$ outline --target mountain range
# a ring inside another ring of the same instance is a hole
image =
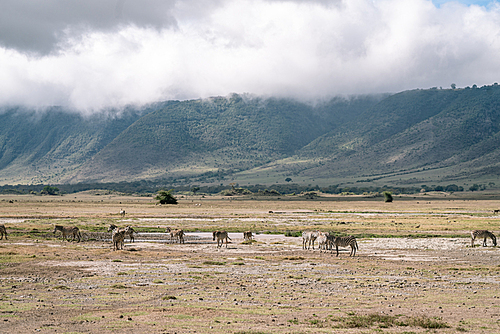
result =
[[[128,107],[121,110],[110,110],[87,115],[57,107],[34,109],[22,107],[3,107],[0,111],[0,184],[49,184],[111,182],[126,182],[152,179],[164,184],[270,184],[292,182],[307,184],[380,185],[385,184],[404,185],[488,183],[493,186],[500,176],[500,86],[496,85],[455,89],[419,89],[390,94],[352,96],[305,102],[291,99],[233,94],[229,96],[183,101],[167,101],[140,107]]]

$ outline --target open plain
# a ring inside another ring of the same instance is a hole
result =
[[[487,229],[498,235],[500,200],[467,197],[463,194],[442,194],[396,197],[393,203],[384,203],[383,198],[372,198],[331,196],[308,200],[295,196],[266,199],[243,197],[183,196],[177,205],[157,205],[151,197],[122,196],[107,192],[90,192],[62,196],[0,195],[0,223],[6,226],[9,238],[0,240],[0,333],[124,333],[133,332],[156,333],[450,333],[500,333],[500,250],[488,239],[488,247],[482,247],[482,240],[476,240],[476,247],[471,247],[470,230]],[[356,257],[349,257],[349,249],[341,249],[340,256],[315,249],[303,250],[300,232],[314,230],[356,236],[359,247]],[[114,251],[106,228],[112,223],[122,227],[130,225],[138,232],[133,243],[126,239],[123,250]],[[82,242],[62,241],[60,235],[51,233],[55,225],[78,226],[82,234]],[[218,249],[209,231],[228,230],[231,241]],[[166,227],[185,230],[185,244],[174,243],[165,232]],[[249,230],[255,235],[253,241],[243,242],[243,232]]]

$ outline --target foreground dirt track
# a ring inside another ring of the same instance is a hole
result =
[[[41,203],[39,198],[0,202],[1,221],[10,233],[9,239],[0,241],[0,332],[11,333],[90,333],[124,333],[133,332],[166,333],[405,333],[500,333],[500,255],[498,247],[471,247],[467,229],[476,226],[498,232],[498,217],[489,212],[500,203],[495,201],[446,201],[425,203],[420,199],[387,207],[372,201],[351,203],[323,202],[293,203],[215,200],[196,206],[197,201],[186,200],[176,207],[160,208],[143,199],[111,198],[100,209],[95,198],[75,199],[79,205],[71,206],[64,196],[60,201]],[[110,222],[134,225],[141,232],[156,232],[151,228],[165,225],[203,231],[226,226],[233,232],[246,230],[278,232],[321,229],[358,235],[359,250],[356,257],[349,257],[347,248],[338,256],[302,249],[301,238],[259,233],[252,244],[243,244],[243,233],[231,234],[232,239],[227,248],[217,249],[215,243],[205,235],[189,233],[184,245],[165,242],[127,242],[123,251],[112,251],[111,243],[105,241],[65,242],[46,235],[56,223],[78,225],[81,230],[103,231]],[[128,212],[125,218],[117,215],[121,206]],[[362,236],[366,231],[379,237]],[[446,237],[425,238],[421,234]]]

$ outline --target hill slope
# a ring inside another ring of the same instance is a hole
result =
[[[41,183],[46,182],[57,183],[62,181],[62,177],[67,177],[83,164],[90,160],[119,134],[148,110],[125,109],[120,115],[102,113],[89,117],[57,108],[51,108],[41,111],[18,108],[9,108],[0,111],[0,183]]]
[[[198,174],[229,174],[247,170],[275,160],[288,157],[318,137],[341,124],[339,120],[354,117],[365,109],[378,101],[379,97],[363,97],[355,99],[335,99],[314,107],[294,100],[278,99],[246,98],[235,94],[227,98],[223,97],[200,100],[177,102],[149,114],[137,121],[94,157],[92,161],[84,165],[79,173],[69,181],[97,180],[114,181],[118,177],[139,179],[148,178],[190,176]]]
[[[419,90],[405,92],[391,96],[361,115],[356,124],[346,124],[342,132],[334,131],[324,135],[311,143],[298,153],[302,159],[313,156],[321,156],[324,160],[323,165],[308,169],[311,174],[335,176],[339,177],[390,174],[405,172],[407,178],[411,175],[408,171],[418,172],[424,169],[443,169],[445,174],[432,180],[436,182],[443,180],[458,180],[469,177],[487,168],[492,177],[497,178],[498,172],[491,168],[497,165],[496,157],[500,154],[499,147],[500,131],[500,86],[490,86],[474,89],[452,90]],[[425,180],[421,177],[413,182],[418,183]]]
[[[0,112],[0,183],[120,182],[148,179],[170,184],[236,183],[247,184],[284,182],[287,177],[295,182],[321,184],[418,184],[448,182],[473,182],[477,179],[497,180],[500,175],[500,86],[489,86],[450,90],[433,89],[407,91],[392,95],[365,96],[338,98],[311,104],[288,99],[252,97],[234,94],[228,97],[218,97],[202,100],[163,102],[138,111],[130,108],[118,118],[103,114],[87,118],[55,108],[42,113],[12,108]]]

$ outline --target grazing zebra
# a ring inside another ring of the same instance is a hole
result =
[[[4,234],[5,236],[6,241],[7,239],[7,232],[4,224],[1,224],[0,227],[0,240],[3,239]]]
[[[350,246],[351,248],[350,256],[355,256],[356,251],[358,247],[355,237],[351,236],[347,236],[345,237],[336,237],[333,242],[334,246],[335,244],[337,254],[335,255],[338,256],[339,254],[339,247],[346,247]],[[332,250],[333,252],[333,247]]]
[[[252,238],[252,232],[250,231],[245,231],[244,233],[243,231],[244,240],[251,240]]]
[[[170,227],[167,227],[166,229],[166,233],[170,233],[170,239],[178,239],[179,241],[179,243],[184,243],[184,236],[185,234],[182,229],[175,230],[171,230]]]
[[[303,249],[310,249],[311,244],[312,242],[313,249],[314,251],[314,243],[315,241],[318,237],[320,232],[318,231],[309,232],[311,231],[307,232],[303,232],[302,234],[303,244]]]
[[[134,234],[137,232],[131,227],[127,225],[128,229],[125,234],[125,236],[128,236],[130,240],[130,242],[135,242]],[[110,224],[109,229],[108,227],[108,232],[112,232],[114,230],[118,228],[119,227],[113,224]],[[125,230],[127,229],[122,229]]]
[[[57,232],[55,231],[60,231],[62,234],[63,239],[66,239],[67,241],[67,236],[72,234],[73,235],[73,239],[74,241],[76,237],[77,238],[79,243],[81,239],[81,235],[79,230],[78,227],[74,227],[68,226],[69,227],[59,225],[55,225],[55,227],[53,233],[54,234]]]
[[[213,240],[215,241],[217,237],[217,248],[222,247],[222,244],[224,243],[224,239],[226,242],[226,247],[227,249],[228,239],[231,240],[233,239],[229,238],[228,233],[227,231],[214,231],[213,234]],[[220,246],[219,244],[220,241]]]
[[[121,209],[120,210],[120,214],[123,218],[124,217],[126,213],[125,210]]]
[[[128,226],[124,229],[115,228],[112,232],[112,238],[113,248],[114,252],[116,250],[123,249],[124,243],[124,239],[127,232],[129,232],[130,226],[129,228]]]
[[[475,230],[471,232],[471,247],[474,247],[474,242],[476,238],[484,238],[483,241],[483,247],[485,247],[487,246],[486,239],[489,238],[492,240],[494,246],[496,246],[497,245],[496,238],[493,233],[490,232],[486,230]]]

